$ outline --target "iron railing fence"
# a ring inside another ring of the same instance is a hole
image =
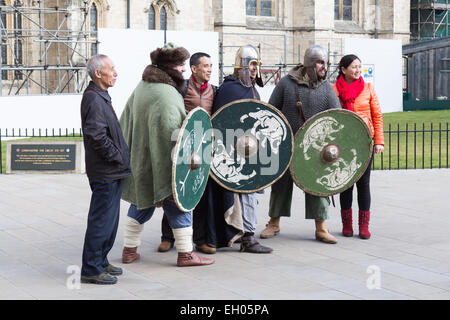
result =
[[[385,140],[385,147],[383,153],[374,155],[374,160],[372,163],[372,170],[420,169],[449,168],[449,122],[436,124],[430,123],[397,125],[389,124],[384,132]],[[0,167],[0,174],[5,166],[6,152],[5,144],[7,139],[39,138],[46,139],[52,138],[57,139],[61,139],[82,138],[82,129],[61,129],[0,129],[0,158],[2,161]]]
[[[427,124],[407,123],[403,125],[398,124],[394,125],[390,124],[384,132],[385,144],[384,152],[375,156],[371,169],[389,170],[396,169],[420,169],[449,168],[449,122],[445,123],[431,123]]]

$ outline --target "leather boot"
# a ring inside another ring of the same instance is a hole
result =
[[[167,241],[162,241],[158,247],[158,252],[166,252],[170,250],[174,246],[173,242]]]
[[[341,212],[341,218],[343,226],[342,233],[343,235],[347,237],[351,237],[353,236],[352,219],[352,210],[351,208],[349,209],[342,209]]]
[[[257,253],[270,253],[274,250],[272,248],[266,247],[258,243],[253,235],[249,235],[247,236],[243,236],[240,248],[241,253],[242,252]]]
[[[315,234],[316,240],[326,243],[331,244],[336,244],[337,242],[336,238],[332,236],[329,232],[329,230],[316,230]]]
[[[266,224],[266,228],[261,232],[260,237],[261,238],[263,239],[270,238],[278,234],[280,231],[279,222],[280,224],[280,218],[271,218],[269,222]]]
[[[315,224],[316,228],[315,235],[316,240],[326,243],[333,244],[337,243],[337,240],[330,234],[328,229],[327,229],[325,224],[325,220],[319,219],[315,219]]]
[[[215,254],[216,252],[216,248],[214,247],[209,246],[209,245],[205,243],[201,245],[196,245],[196,250],[207,254]]]
[[[368,239],[371,237],[371,233],[369,231],[368,226],[369,228],[370,215],[370,211],[363,211],[359,210],[359,237],[362,239]]]
[[[195,266],[209,265],[214,263],[215,261],[214,259],[206,258],[198,256],[194,251],[190,251],[192,252],[178,252],[177,265],[178,267]]]
[[[140,254],[137,253],[137,247],[131,248],[125,247],[123,248],[122,259],[122,263],[126,264],[131,263],[136,260],[140,258]]]

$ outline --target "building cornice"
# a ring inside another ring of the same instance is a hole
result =
[[[229,23],[219,22],[215,22],[214,25],[214,27],[236,27],[243,28],[241,27],[247,28],[247,26],[246,24],[236,23]]]

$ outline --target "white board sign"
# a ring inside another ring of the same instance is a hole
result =
[[[365,82],[374,84],[374,76],[375,66],[372,64],[362,64],[362,76]]]
[[[382,113],[403,111],[402,90],[402,44],[400,40],[348,38],[344,40],[344,50],[343,54],[355,54],[360,58],[363,66],[373,65],[373,75],[372,79],[376,93],[380,102],[381,109]],[[376,82],[375,79],[375,69],[376,71]]]

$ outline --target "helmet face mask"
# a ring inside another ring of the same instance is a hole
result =
[[[235,62],[235,69],[239,70],[238,74],[240,79],[245,86],[253,86],[253,80],[250,74],[251,73],[250,69],[252,64],[256,64],[256,75],[254,79],[259,86],[263,86],[260,69],[261,62],[256,48],[251,45],[246,45],[241,47],[238,51],[236,55]]]
[[[304,60],[304,66],[307,67],[314,67],[317,62],[322,61],[327,65],[328,63],[328,53],[326,49],[320,46],[316,45],[315,45],[308,48],[305,53]]]
[[[326,78],[329,61],[328,60],[328,51],[324,48],[318,45],[314,45],[310,47],[305,51],[304,60],[304,65],[311,80],[316,81],[325,80]],[[325,67],[319,67],[315,65],[321,64]]]

